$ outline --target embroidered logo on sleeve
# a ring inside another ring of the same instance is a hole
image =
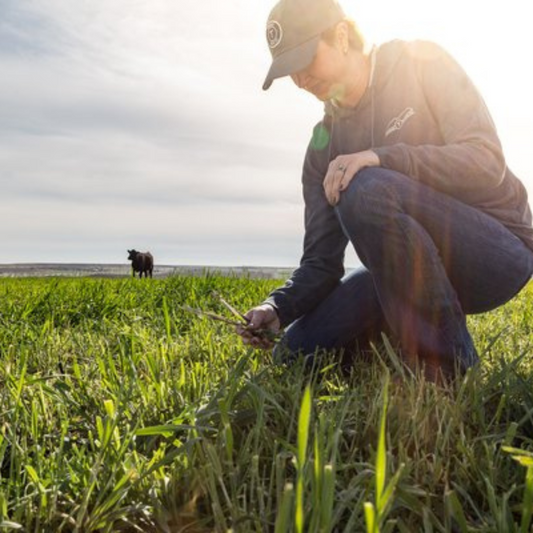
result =
[[[407,120],[412,117],[415,113],[414,108],[409,107],[402,111],[402,112],[399,116],[392,119],[387,126],[385,137],[389,136],[392,133],[401,129]]]

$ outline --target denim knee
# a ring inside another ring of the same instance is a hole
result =
[[[364,229],[369,224],[380,223],[378,216],[383,211],[380,207],[390,203],[390,192],[394,184],[397,173],[378,167],[370,167],[360,170],[352,180],[346,190],[341,194],[339,202],[335,208],[338,217],[343,227]]]
[[[295,321],[287,327],[282,337],[273,349],[273,358],[276,363],[286,362],[294,362],[305,350],[304,346],[306,343],[305,333],[300,326],[301,319]]]
[[[273,360],[276,365],[292,365],[301,357],[308,359],[312,358],[314,352],[306,353],[302,346],[297,346],[294,339],[291,338],[290,326],[289,331],[285,333],[278,343],[274,347],[272,353]]]

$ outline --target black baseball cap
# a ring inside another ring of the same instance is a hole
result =
[[[267,90],[275,79],[297,72],[305,68],[313,61],[322,33],[344,19],[345,15],[342,9],[336,0],[280,0],[273,8],[268,18],[266,32],[267,41],[273,58],[271,66],[263,85],[263,89]]]

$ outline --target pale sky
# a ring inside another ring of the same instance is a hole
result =
[[[0,263],[31,262],[126,263],[127,249],[151,250],[159,264],[294,266],[299,262],[303,232],[303,207],[300,184],[301,165],[312,127],[322,116],[322,105],[286,80],[277,80],[267,93],[260,89],[271,60],[264,37],[265,20],[274,2],[262,0],[0,0],[0,210],[2,217]],[[481,0],[434,2],[424,0],[382,1],[340,0],[346,11],[357,21],[369,41],[377,44],[395,38],[426,38],[440,43],[462,64],[483,94],[498,128],[509,166],[524,182],[533,197],[533,81],[530,71],[530,20],[524,0],[489,3]],[[348,266],[355,264],[355,256],[349,253]]]

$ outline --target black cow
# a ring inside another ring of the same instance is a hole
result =
[[[132,260],[132,277],[135,277],[135,273],[138,272],[139,274],[139,278],[142,278],[144,272],[145,277],[148,277],[148,274],[152,279],[153,267],[153,255],[149,252],[139,252],[133,249],[128,251],[128,260]]]

